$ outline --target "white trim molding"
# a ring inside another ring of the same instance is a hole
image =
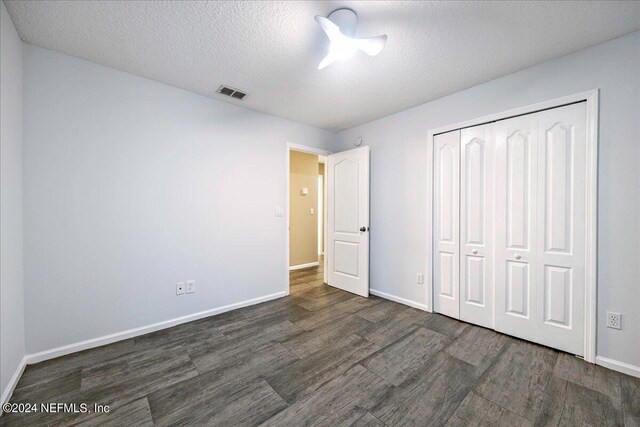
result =
[[[302,264],[291,266],[289,268],[290,271],[298,270],[308,268],[320,266],[318,261],[315,262],[313,262]]]
[[[369,289],[369,293],[376,296],[389,300],[405,305],[424,311],[429,311],[426,305],[410,300],[390,294],[373,289]]]
[[[584,330],[585,350],[584,359],[591,363],[596,363],[597,303],[597,207],[599,132],[599,92],[597,89],[584,93],[587,107],[587,130],[586,134],[587,140],[586,193],[585,214],[586,245],[585,304],[585,326]]]
[[[17,367],[6,388],[3,390],[1,399],[0,400],[0,406],[8,402],[12,395],[25,369],[27,364],[28,356],[24,356],[21,361]],[[0,416],[4,415],[4,411],[0,410]]]
[[[260,297],[196,313],[136,328],[110,334],[99,337],[78,342],[32,354],[26,356],[26,364],[32,364],[88,349],[97,347],[164,329],[226,312],[237,309],[261,303],[286,296],[286,292],[280,292]]]
[[[433,137],[438,134],[449,132],[455,130],[493,122],[520,115],[529,114],[578,102],[586,101],[587,117],[586,148],[587,153],[586,182],[587,187],[585,208],[586,246],[585,302],[584,347],[584,360],[591,363],[596,363],[597,266],[597,188],[598,166],[599,89],[592,90],[562,97],[454,124],[427,131],[427,166],[431,171],[427,176],[427,195],[426,206],[427,210],[426,239],[427,244],[426,253],[426,306],[428,311],[433,311],[433,160]]]
[[[596,364],[604,367],[610,369],[632,376],[640,378],[640,367],[600,356],[597,356],[595,362]]]

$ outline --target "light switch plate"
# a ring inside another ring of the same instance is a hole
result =
[[[183,295],[185,292],[186,283],[184,282],[180,282],[176,284],[176,295]]]
[[[275,210],[275,216],[278,217],[284,217],[284,208],[282,207],[276,207]]]
[[[194,293],[195,291],[195,281],[193,280],[191,280],[186,282],[186,292],[187,294]]]
[[[423,284],[424,280],[424,275],[422,273],[418,273],[417,275],[417,279],[416,279],[418,284]]]

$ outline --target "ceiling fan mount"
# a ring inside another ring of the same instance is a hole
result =
[[[358,18],[357,13],[353,10],[349,8],[340,8],[331,12],[326,18],[331,21],[337,25],[342,33],[346,36],[351,37],[355,37],[355,32]]]

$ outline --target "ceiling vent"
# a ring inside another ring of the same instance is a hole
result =
[[[217,93],[218,93],[235,98],[241,100],[245,97],[247,96],[247,94],[241,91],[227,86],[222,85],[218,88]]]

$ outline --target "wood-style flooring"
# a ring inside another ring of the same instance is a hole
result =
[[[94,403],[111,406],[109,414],[83,413],[58,413],[4,414],[0,419],[0,425],[186,425],[249,426],[356,425],[360,426],[425,425],[547,425],[640,426],[640,380],[587,363],[576,357],[435,314],[430,314],[376,297],[362,298],[322,284],[321,268],[291,272],[291,296],[26,367],[10,402],[87,403],[91,411]]]

